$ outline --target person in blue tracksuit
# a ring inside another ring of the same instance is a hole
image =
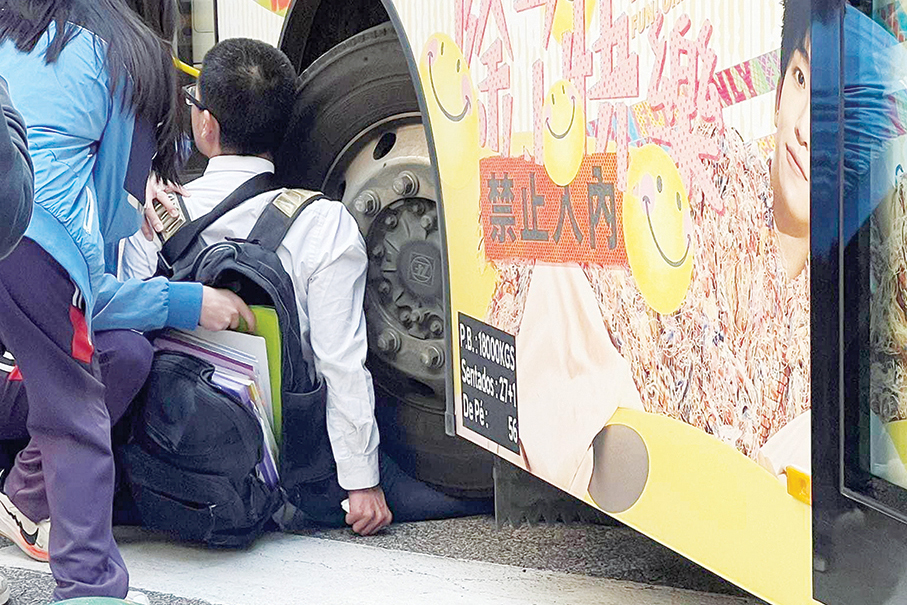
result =
[[[115,466],[110,443],[110,423],[149,370],[151,350],[141,336],[132,331],[166,327],[223,329],[238,326],[241,315],[253,324],[251,312],[234,294],[193,284],[175,284],[162,279],[120,282],[105,272],[104,246],[136,232],[142,219],[141,204],[151,169],[163,179],[176,181],[175,77],[164,45],[121,0],[0,0],[0,75],[8,81],[10,96],[25,120],[35,179],[33,217],[21,243],[0,265],[0,340],[13,354],[18,366],[6,382],[20,381],[29,398],[25,420],[31,443],[17,458],[0,495],[0,529],[26,551],[48,539],[47,552],[56,582],[55,600],[93,596],[126,597],[129,577],[110,530]],[[0,398],[0,416],[8,414],[16,398]],[[48,518],[52,518],[54,530],[47,538]]]

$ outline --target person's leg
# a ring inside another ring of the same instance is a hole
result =
[[[303,529],[315,526],[335,528],[345,527],[345,513],[341,506],[342,501],[347,498],[347,492],[341,488],[335,474],[330,477],[318,482],[297,485],[288,490],[288,501],[297,509],[298,513],[281,523],[283,529],[289,531]]]
[[[111,427],[123,417],[132,401],[142,387],[150,370],[153,353],[153,348],[146,338],[140,334],[129,330],[114,330],[95,333],[95,353],[105,391],[104,402],[107,408]],[[11,474],[4,487],[7,494],[15,493],[14,504],[35,523],[50,518],[45,487],[45,477],[42,469],[40,452],[36,444],[32,442],[16,456],[16,473]],[[23,408],[27,414],[26,388],[18,391],[13,404],[14,415],[19,416]]]
[[[26,423],[27,419],[27,400],[24,386],[19,373],[15,367],[15,361],[7,350],[0,358],[0,440],[7,441],[16,441],[28,438]]]
[[[404,522],[451,518],[493,513],[494,509],[493,498],[477,499],[468,499],[452,497],[406,474],[393,459],[382,452],[380,456],[380,467],[381,485],[385,493],[386,501],[394,517],[394,522]]]
[[[393,515],[393,522],[407,522],[460,517],[492,513],[494,509],[493,498],[477,499],[466,499],[452,497],[408,475],[385,453],[379,451],[380,471],[380,484],[385,494],[386,501]],[[345,527],[345,514],[340,505],[348,493],[339,486],[336,476],[317,483],[297,486],[290,494],[290,500],[300,512],[281,524],[284,529],[290,531],[316,526],[336,528]]]
[[[143,386],[150,372],[154,352],[151,344],[142,334],[129,330],[98,331],[95,335],[95,348],[100,370],[101,379],[106,388],[105,401],[112,425],[116,424],[125,414],[134,399]]]
[[[64,269],[33,241],[25,239],[12,254],[0,263],[0,339],[14,355],[29,394],[28,428],[33,444],[41,454],[41,466],[45,475],[48,510],[54,524],[49,546],[51,569],[57,582],[54,598],[60,600],[85,596],[123,597],[127,593],[128,574],[112,535],[111,513],[114,482],[114,465],[110,442],[110,418],[104,402],[104,390],[88,336],[82,311],[72,305],[75,289]],[[26,483],[21,475],[34,471],[35,460],[30,459],[16,462],[4,490],[25,515],[40,518],[39,511],[30,509],[28,501],[19,498],[17,486]]]

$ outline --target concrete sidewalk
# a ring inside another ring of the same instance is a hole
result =
[[[132,587],[160,593],[152,603],[209,603],[219,605],[297,605],[304,602],[325,605],[359,603],[379,604],[484,605],[572,605],[590,603],[601,605],[747,605],[758,601],[731,596],[719,595],[477,561],[469,561],[302,536],[273,534],[260,540],[248,551],[220,551],[174,543],[164,536],[131,529],[116,533],[130,571]],[[27,559],[14,545],[0,549],[0,567],[47,572],[47,565]],[[14,591],[16,605],[43,602]]]

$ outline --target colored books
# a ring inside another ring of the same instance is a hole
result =
[[[263,398],[267,406],[266,415],[270,424],[273,420],[271,384],[269,374],[269,367],[266,340],[262,337],[228,330],[216,332],[209,331],[203,328],[198,328],[191,332],[177,332],[184,341],[200,344],[211,351],[229,359],[233,359],[253,368],[256,385],[263,393]]]
[[[231,394],[255,416],[261,426],[264,444],[262,461],[258,464],[258,470],[265,483],[273,488],[278,484],[278,450],[273,428],[274,420],[271,396],[272,384],[267,344],[264,337],[236,332],[212,332],[199,328],[194,331],[167,330],[155,339],[153,345],[160,350],[170,350],[191,355],[212,364],[215,369],[212,380],[218,387]]]
[[[262,415],[260,407],[255,401],[255,394],[253,382],[250,378],[239,378],[215,370],[212,380],[215,384],[227,392],[232,394],[248,409],[254,414],[261,427],[264,438],[263,460],[258,464],[258,470],[265,483],[272,488],[278,486],[279,478],[276,454],[277,450],[274,438],[265,419]]]

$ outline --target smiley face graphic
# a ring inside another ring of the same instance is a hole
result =
[[[427,106],[442,181],[458,188],[478,178],[480,146],[479,141],[479,126],[477,94],[471,78],[467,61],[454,41],[446,34],[438,33],[431,36],[425,46],[419,66],[420,78]]]
[[[552,35],[559,43],[563,43],[563,37],[564,33],[574,31],[574,17],[575,7],[574,5],[577,0],[557,0],[553,18],[552,31]],[[587,32],[591,22],[596,4],[596,0],[585,0],[585,25]]]
[[[550,88],[545,98],[542,127],[544,150],[544,165],[549,176],[557,185],[564,186],[572,182],[578,172],[583,159],[585,148],[585,117],[581,98],[573,84],[566,80],[560,80]]]
[[[658,145],[650,144],[631,151],[628,173],[628,189],[623,198],[622,223],[628,258],[632,273],[643,297],[652,309],[663,314],[673,313],[681,304],[691,283],[694,255],[692,219],[688,197],[681,176],[669,155]]]

